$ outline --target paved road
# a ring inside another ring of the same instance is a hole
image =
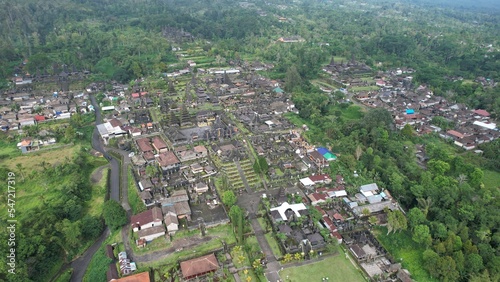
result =
[[[106,151],[96,126],[94,130],[92,138],[92,147],[103,154],[110,162],[111,169],[109,193],[111,199],[120,202],[120,166],[118,161],[110,156]],[[77,259],[70,263],[73,270],[70,282],[79,282],[83,281],[83,278],[91,259],[96,252],[110,233],[107,226],[96,242],[86,250],[84,254]],[[90,99],[95,109],[96,119],[96,124],[102,123],[102,119],[99,106],[96,101],[94,96],[91,94]],[[68,268],[66,266],[62,268]]]

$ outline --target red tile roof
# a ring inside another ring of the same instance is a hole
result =
[[[309,194],[309,199],[313,202],[319,201],[321,200],[325,201],[327,197],[325,194],[315,193],[311,193],[313,194]]]
[[[141,273],[140,273],[128,276],[118,279],[113,280],[111,281],[126,282],[148,282],[152,281],[150,278],[149,272],[143,272]]]
[[[114,127],[122,126],[122,123],[118,120],[114,118],[110,120],[109,119],[109,123]]]
[[[138,214],[131,217],[131,225],[134,226],[142,226],[142,225],[156,221],[160,221],[160,223],[163,219],[162,211],[160,207],[155,207],[151,209]]]
[[[453,130],[449,130],[448,132],[447,130],[447,133],[458,138],[463,138],[464,136],[463,134],[457,131]]]
[[[141,152],[148,152],[153,151],[153,148],[151,146],[148,138],[141,138],[136,141],[139,148]]]
[[[326,212],[319,206],[315,206],[314,208],[319,211],[322,215],[322,216],[326,216]]]
[[[39,115],[35,115],[35,117],[34,117],[36,121],[45,121],[45,116]]]
[[[208,255],[201,257],[181,262],[180,265],[182,273],[184,279],[188,279],[203,275],[217,270],[219,267],[218,261],[213,253]]]
[[[322,175],[318,175],[310,176],[309,179],[314,182],[319,182],[330,181],[332,180],[330,176],[326,174],[320,174]]]
[[[485,110],[479,109],[478,109],[473,112],[477,114],[485,117],[489,117],[490,115],[490,113]]]
[[[195,152],[200,153],[205,152],[207,151],[206,147],[202,145],[197,145],[199,146],[195,146],[193,149]]]
[[[159,150],[167,148],[167,145],[165,141],[160,137],[159,136],[155,136],[152,140],[153,145],[155,148],[155,149]]]
[[[169,151],[167,152],[161,153],[157,159],[159,164],[163,167],[175,164],[180,162],[176,155],[171,151]]]

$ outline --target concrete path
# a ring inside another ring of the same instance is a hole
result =
[[[264,232],[261,227],[254,213],[249,216],[251,217],[250,222],[253,229],[256,237],[261,249],[265,255],[267,263],[265,271],[265,275],[269,282],[275,282],[280,281],[279,271],[281,267],[280,263],[276,259],[269,244],[264,236]]]
[[[244,173],[243,169],[242,169],[240,164],[239,161],[236,160],[235,163],[237,167],[239,173],[243,183],[246,189],[247,193],[251,193],[252,192],[251,188],[250,188]]]

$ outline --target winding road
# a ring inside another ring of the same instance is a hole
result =
[[[111,171],[109,187],[109,195],[110,199],[120,202],[120,163],[114,158],[106,152],[98,131],[95,126],[92,138],[92,147],[96,150],[102,153],[105,158],[109,160],[111,168]],[[72,262],[71,263],[71,267],[73,271],[70,282],[79,282],[83,281],[83,277],[92,258],[107,237],[109,236],[110,232],[107,226],[104,231],[94,243],[93,245],[86,250],[84,254]],[[96,124],[102,123],[100,108],[94,96],[90,95],[91,102],[94,107],[96,116]]]

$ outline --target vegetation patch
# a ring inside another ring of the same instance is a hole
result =
[[[413,241],[409,231],[398,232],[387,235],[387,229],[384,227],[377,227],[374,233],[383,246],[388,250],[395,259],[402,263],[403,267],[409,270],[413,279],[417,281],[439,281],[432,278],[424,268],[424,263],[422,253],[426,250],[424,248]]]
[[[483,171],[484,173],[483,182],[486,187],[495,187],[500,189],[500,173],[495,171],[489,170],[485,170]]]
[[[338,255],[334,256],[328,257],[320,261],[297,267],[289,267],[280,272],[280,275],[283,281],[297,282],[308,281],[325,281],[326,277],[331,282],[341,282],[348,281],[353,282],[362,281],[366,281],[360,271],[351,263],[349,259],[342,255]]]
[[[96,174],[100,174],[100,178],[98,182],[93,185],[92,192],[92,197],[90,201],[92,204],[89,208],[89,215],[100,217],[102,214],[102,210],[107,191],[108,185],[108,177],[111,170],[107,167],[101,167],[93,171],[92,175]]]
[[[106,256],[105,249],[106,245],[116,243],[116,235],[121,234],[121,230],[116,230],[106,239],[96,253],[95,253],[90,262],[83,279],[84,282],[89,281],[87,282],[100,281],[106,281],[106,273],[112,260]]]
[[[134,178],[130,169],[128,169],[128,178],[127,176],[128,182],[128,198],[129,204],[134,215],[137,214],[146,210],[146,207],[143,202],[142,199],[140,199],[138,190]]]
[[[55,282],[68,282],[72,279],[71,278],[73,272],[73,269],[71,268],[65,271],[55,279]]]

